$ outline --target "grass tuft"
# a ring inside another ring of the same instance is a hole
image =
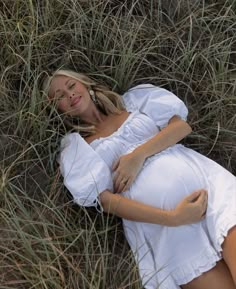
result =
[[[85,210],[73,204],[70,196],[63,186],[56,162],[56,155],[62,132],[59,128],[62,121],[49,105],[39,89],[43,76],[60,67],[67,67],[85,73],[107,84],[119,93],[126,91],[130,86],[142,83],[152,83],[170,89],[186,102],[189,108],[189,120],[194,132],[184,141],[188,146],[212,158],[236,175],[236,99],[235,95],[236,87],[236,0],[216,1],[160,1],[56,0],[7,0],[0,2],[0,37],[1,41],[0,54],[0,162],[0,228],[1,232],[0,245],[0,288],[75,289],[142,289],[138,274],[138,270],[123,233],[120,219],[105,215],[98,215],[94,209]]]

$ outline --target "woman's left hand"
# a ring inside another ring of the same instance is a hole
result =
[[[131,185],[135,179],[142,167],[145,160],[145,158],[140,154],[134,151],[130,153],[122,156],[117,160],[114,163],[112,167],[112,171],[117,171],[113,180],[114,188],[115,193],[120,193],[126,191]]]

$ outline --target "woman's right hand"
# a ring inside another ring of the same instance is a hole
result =
[[[183,199],[176,207],[173,211],[173,215],[174,225],[177,226],[188,224],[195,223],[199,221],[205,217],[205,213],[207,208],[207,199],[208,201],[207,191],[203,189],[202,189],[195,191]]]

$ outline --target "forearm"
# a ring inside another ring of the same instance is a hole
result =
[[[105,212],[116,215],[122,218],[133,221],[150,223],[163,225],[166,226],[175,226],[175,219],[173,211],[169,211],[160,209],[152,206],[146,205],[140,202],[130,199],[126,198],[119,194],[114,194],[108,191],[105,191],[100,194],[101,203]]]
[[[156,135],[146,142],[135,149],[134,152],[140,155],[145,159],[150,156],[160,152],[169,147],[175,144],[185,137],[186,136],[192,131],[190,126],[184,121],[180,119],[177,118],[179,117],[174,117],[172,122],[171,120],[169,124],[169,125],[163,129]]]

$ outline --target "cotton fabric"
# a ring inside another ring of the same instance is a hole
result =
[[[180,285],[185,284],[209,270],[222,258],[222,243],[229,230],[236,224],[236,178],[228,171],[210,159],[180,144],[176,144],[169,148],[146,159],[142,169],[129,189],[122,194],[127,197],[149,205],[168,210],[174,209],[183,198],[195,190],[202,188],[208,189],[208,206],[205,219],[197,223],[175,227],[169,227],[146,223],[130,221],[123,219],[124,232],[135,257],[144,289],[180,289]],[[110,136],[97,139],[88,145],[78,133],[69,134],[62,140],[62,151],[59,159],[61,172],[64,177],[64,183],[73,196],[76,203],[83,206],[95,206],[101,208],[98,197],[101,192],[107,189],[113,192],[112,173],[112,164],[121,156],[129,153],[155,135],[168,124],[169,120],[176,114],[185,120],[189,112],[183,102],[172,93],[164,89],[148,84],[135,86],[122,96],[127,110],[131,113],[120,128]]]

